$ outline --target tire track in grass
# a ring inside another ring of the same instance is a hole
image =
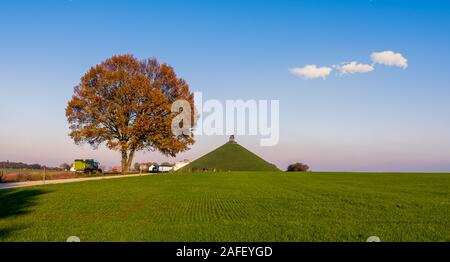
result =
[[[184,201],[177,205],[171,204],[172,207],[177,207],[172,211],[176,216],[172,222],[199,222],[197,221],[206,222],[214,222],[224,220],[228,220],[233,221],[237,219],[243,219],[248,217],[246,201],[241,200],[220,198],[217,193],[215,197],[209,196],[205,194],[205,195]]]

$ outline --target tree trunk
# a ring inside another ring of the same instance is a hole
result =
[[[125,173],[127,169],[127,164],[128,156],[127,151],[126,149],[122,149],[121,153],[122,153],[121,167],[121,171],[122,175],[125,175]]]
[[[125,175],[127,171],[129,171],[131,167],[135,152],[135,151],[133,148],[128,154],[128,150],[127,149],[123,147],[121,151],[122,157],[121,163],[122,175]]]
[[[127,166],[127,170],[128,172],[131,168],[132,163],[134,156],[135,150],[131,150],[128,156]]]

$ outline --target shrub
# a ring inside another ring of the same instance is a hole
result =
[[[310,167],[308,165],[301,163],[290,164],[287,170],[289,172],[305,172],[309,171]]]

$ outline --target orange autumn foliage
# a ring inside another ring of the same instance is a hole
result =
[[[195,142],[192,134],[175,136],[172,132],[171,125],[176,113],[171,111],[172,103],[177,100],[186,100],[194,109],[194,98],[187,83],[183,79],[178,78],[173,68],[166,64],[161,64],[155,59],[138,60],[133,55],[119,55],[111,58],[93,67],[82,77],[80,82],[74,89],[74,95],[67,105],[66,114],[70,127],[70,137],[78,144],[87,143],[96,148],[103,143],[110,149],[120,151],[122,158],[122,171],[124,172],[130,169],[135,153],[142,150],[158,151],[167,156],[174,156],[180,152],[186,151]],[[194,123],[194,113],[192,113],[192,123]]]

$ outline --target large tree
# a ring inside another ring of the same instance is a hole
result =
[[[66,109],[66,114],[71,130],[70,135],[76,144],[88,143],[95,148],[104,143],[110,149],[120,151],[121,155],[122,172],[129,170],[136,152],[142,150],[158,151],[167,156],[174,156],[178,153],[188,150],[194,142],[191,128],[189,133],[176,134],[172,133],[172,121],[177,113],[172,111],[172,104],[178,100],[187,101],[192,109],[194,108],[194,99],[187,83],[176,75],[173,68],[166,64],[161,64],[155,59],[138,60],[132,55],[113,56],[113,57],[93,67],[82,77],[80,82],[74,89],[74,94]],[[191,123],[194,124],[194,110],[191,110]]]

